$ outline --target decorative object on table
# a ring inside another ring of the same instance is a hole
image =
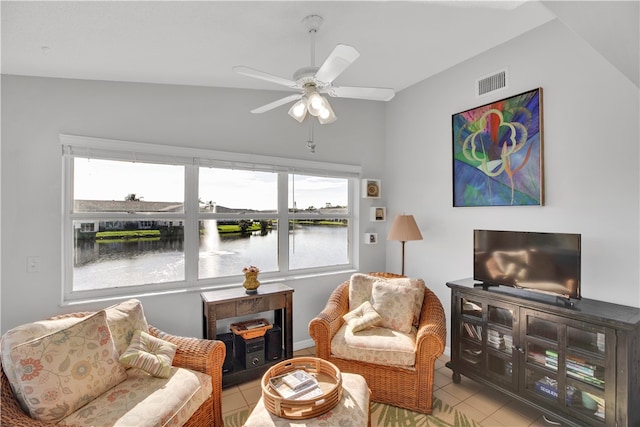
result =
[[[367,244],[377,244],[378,240],[377,233],[365,233],[364,236],[364,243]]]
[[[402,214],[395,217],[388,235],[387,240],[397,240],[402,242],[402,275],[404,275],[405,270],[404,266],[405,254],[405,245],[406,241],[415,240],[422,240],[423,238],[413,216],[414,215],[408,215]]]
[[[543,205],[543,140],[542,87],[452,115],[453,163],[453,207],[480,206],[500,206]]]
[[[300,369],[275,377],[269,378],[270,386],[281,396],[286,399],[305,400],[311,399],[322,395],[323,392],[314,376],[301,369]]]
[[[246,289],[246,294],[256,294],[257,290],[260,285],[260,283],[257,279],[259,271],[260,271],[258,267],[253,266],[245,267],[242,270],[245,275],[245,279],[242,286]]]
[[[362,179],[362,198],[381,198],[381,181],[377,179]]]
[[[382,222],[386,221],[386,207],[371,207],[370,210],[370,221],[375,222]]]
[[[236,335],[240,335],[243,339],[248,340],[253,338],[260,337],[264,336],[267,330],[271,329],[273,326],[265,318],[260,318],[231,324],[230,327],[231,331]]]
[[[275,365],[264,374],[261,382],[263,403],[267,410],[272,414],[282,418],[293,419],[308,419],[326,413],[338,404],[342,396],[342,377],[340,371],[333,363],[314,357],[299,357],[283,361]],[[324,392],[318,396],[312,390],[310,399],[297,398],[287,399],[282,397],[271,385],[271,379],[279,377],[298,370],[302,370],[315,377],[318,387]]]

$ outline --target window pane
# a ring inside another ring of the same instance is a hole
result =
[[[345,208],[339,213],[348,213],[348,179],[300,175],[296,175],[290,174],[289,178],[288,190],[289,188],[288,205],[289,210],[308,210],[306,211],[320,210],[320,213],[326,213],[323,209]]]
[[[199,169],[199,199],[201,212],[218,212],[222,213],[231,212],[263,211],[277,212],[277,174],[270,172],[262,172],[213,168],[203,168]]]
[[[74,158],[74,212],[184,212],[184,166],[127,162],[95,159]]]
[[[200,234],[199,261],[198,267],[199,273],[199,279],[238,275],[242,274],[242,268],[251,265],[257,266],[261,272],[278,271],[277,256],[278,252],[277,219],[255,221],[242,219],[238,221],[227,221],[203,220],[199,222]]]
[[[349,233],[348,220],[339,217],[349,213],[348,200],[348,179],[290,174],[288,189],[289,193],[288,202],[290,223],[289,244],[289,269],[296,269],[342,265],[349,263]],[[296,219],[295,214],[299,212],[317,214],[319,219]],[[331,218],[335,213],[338,218]]]
[[[79,220],[73,221],[74,235],[73,260],[73,291],[129,286],[185,280],[184,237],[182,221],[168,221],[153,219],[141,221],[126,220],[118,221]]]
[[[305,268],[322,267],[349,264],[348,253],[348,220],[294,221],[290,223],[292,230],[289,234],[289,266],[290,270]]]

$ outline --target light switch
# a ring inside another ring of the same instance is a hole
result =
[[[39,256],[28,256],[27,259],[27,272],[29,273],[33,273],[40,272],[41,270],[41,261]]]

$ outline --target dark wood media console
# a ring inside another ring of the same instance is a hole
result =
[[[483,287],[471,278],[446,283],[451,290],[451,360],[446,365],[453,370],[453,382],[460,383],[462,375],[498,390],[541,411],[550,419],[569,426],[630,427],[640,426],[640,308],[626,306],[587,299],[572,300],[570,305],[554,297],[507,287]]]

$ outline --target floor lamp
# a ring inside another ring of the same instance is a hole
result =
[[[405,245],[406,241],[417,240],[422,240],[423,238],[413,216],[414,215],[406,215],[402,214],[395,217],[388,235],[387,240],[394,240],[401,241],[402,245],[402,276],[405,272],[404,264],[405,266]]]

